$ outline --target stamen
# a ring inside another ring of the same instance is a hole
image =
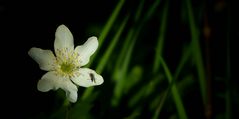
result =
[[[72,77],[79,76],[79,75],[77,71],[80,67],[80,65],[78,61],[79,57],[79,54],[73,51],[68,49],[69,48],[64,48],[62,49],[57,49],[56,52],[57,58],[55,59],[57,59],[56,63],[57,65],[56,70],[58,74],[64,77]]]

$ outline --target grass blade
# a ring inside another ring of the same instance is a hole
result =
[[[187,0],[187,4],[189,24],[191,32],[191,36],[192,42],[191,40],[191,45],[196,66],[199,79],[201,94],[203,101],[204,105],[208,104],[207,103],[207,94],[206,81],[205,70],[203,62],[201,50],[200,46],[199,37],[198,28],[196,27],[192,8],[190,1],[191,0]]]
[[[167,2],[163,11],[161,24],[159,25],[161,26],[160,29],[158,38],[158,42],[156,48],[155,61],[154,59],[153,71],[155,74],[158,70],[160,65],[159,57],[162,56],[163,47],[164,45],[165,35],[167,22],[168,6],[168,2]]]
[[[172,90],[171,88],[173,98],[178,112],[179,118],[180,119],[187,119],[187,117],[182,101],[180,96],[178,92],[178,90],[175,84],[172,84]],[[172,83],[173,79],[173,77],[170,72],[170,71],[167,66],[162,57],[160,57],[160,60],[162,64],[162,66],[164,70],[169,83]]]
[[[108,33],[116,20],[116,18],[117,18],[120,11],[125,1],[126,0],[120,0],[116,6],[114,10],[106,23],[106,24],[103,29],[102,32],[99,37],[99,42],[100,46],[99,44],[98,48],[99,49],[95,52],[98,52],[104,42],[105,39],[108,34]],[[94,59],[96,56],[97,55],[93,55],[91,58],[90,62],[86,65],[89,67],[91,65],[94,60]],[[96,54],[98,53],[94,53]]]
[[[124,29],[129,17],[129,14],[124,20],[120,26],[120,27],[116,34],[112,40],[109,46],[106,50],[106,51],[102,57],[96,69],[96,70],[98,73],[102,73],[105,66],[110,57],[110,56],[112,53],[120,37],[123,30]]]

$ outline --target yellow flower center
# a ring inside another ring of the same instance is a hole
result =
[[[73,51],[68,49],[69,48],[64,48],[62,49],[57,49],[56,51],[57,59],[56,64],[57,62],[57,69],[56,67],[57,74],[58,74],[64,77],[74,77],[79,75],[79,72],[76,71],[79,69],[80,65],[78,60],[79,58],[79,54]]]
[[[70,62],[70,64],[66,62],[64,63],[63,63],[60,65],[62,72],[68,73],[72,73],[72,72],[74,69],[74,64],[71,64]]]

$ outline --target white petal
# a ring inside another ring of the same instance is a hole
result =
[[[64,25],[60,25],[56,30],[55,36],[55,40],[54,45],[55,53],[57,50],[58,49],[62,49],[66,48],[72,51],[74,50],[74,43],[72,34],[68,28]]]
[[[31,48],[28,52],[28,53],[39,65],[40,69],[44,70],[49,71],[54,69],[56,59],[52,51],[48,50],[41,50],[43,49],[32,47],[34,48]]]
[[[78,89],[77,89],[76,85],[73,84],[70,80],[71,79],[67,79],[67,81],[61,84],[60,88],[61,88],[66,92],[66,96],[70,102],[76,102],[77,100],[77,93]]]
[[[93,37],[88,38],[88,39],[83,45],[79,46],[78,45],[75,49],[75,52],[79,53],[79,61],[81,66],[82,66],[86,65],[89,61],[91,55],[95,52],[98,47],[98,42],[97,38],[93,36]]]
[[[66,93],[66,97],[67,97],[69,101],[74,102],[76,102],[77,98],[77,90],[78,90],[76,86],[76,85],[73,84],[70,79],[66,78],[67,77],[62,77],[58,75],[56,75],[56,72],[52,71],[53,72],[48,72],[44,75],[42,77],[38,82],[38,83],[37,87],[39,91],[46,92],[50,90],[57,90],[59,88],[63,89]]]
[[[71,79],[74,83],[80,86],[84,87],[88,87],[97,85],[101,85],[104,81],[102,76],[98,74],[93,70],[88,68],[80,68],[79,71],[80,74],[79,77],[75,77]]]

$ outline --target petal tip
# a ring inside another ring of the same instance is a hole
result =
[[[91,36],[90,39],[96,39],[97,41],[97,37],[95,36]]]
[[[93,42],[97,42],[98,44],[98,38],[96,36],[92,36],[88,38],[89,40],[89,41]]]
[[[59,28],[68,28],[63,24],[62,24],[57,27]]]
[[[33,47],[29,49],[28,54],[29,55],[31,56],[35,51],[37,48],[35,47]]]
[[[63,24],[62,24],[58,26],[56,30],[56,32],[64,33],[65,32],[70,32],[70,31],[67,26],[66,26]]]
[[[46,81],[43,81],[42,79],[38,81],[37,86],[38,91],[44,92],[48,92],[50,90],[49,86],[46,86],[48,85],[44,82]]]
[[[102,76],[100,74],[100,82],[97,84],[100,85],[104,83],[104,80]]]

